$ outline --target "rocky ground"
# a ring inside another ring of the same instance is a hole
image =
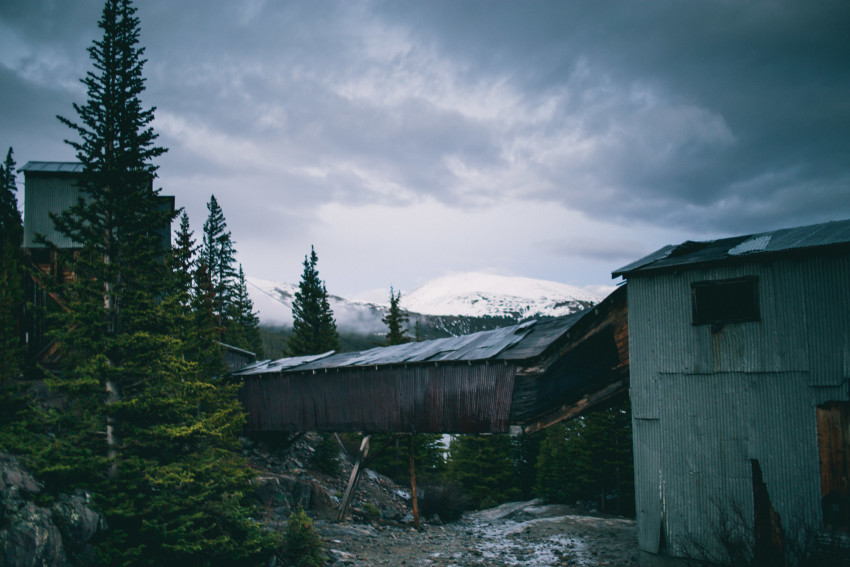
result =
[[[464,567],[479,566],[590,566],[602,565],[623,566],[638,565],[636,531],[634,522],[627,519],[584,514],[566,506],[543,506],[538,500],[520,503],[509,503],[496,508],[466,515],[459,521],[444,525],[424,525],[420,532],[410,527],[386,526],[378,523],[362,525],[349,523],[337,524],[318,522],[317,526],[327,545],[334,565],[364,566],[388,565]]]
[[[545,505],[539,500],[505,504],[492,509],[465,514],[459,521],[444,524],[438,517],[424,518],[420,530],[413,529],[409,493],[387,478],[370,471],[362,476],[346,521],[339,523],[334,522],[339,500],[350,472],[350,464],[344,463],[339,475],[324,475],[307,468],[314,440],[306,438],[286,448],[272,449],[263,444],[246,442],[245,454],[258,472],[256,495],[265,511],[265,520],[273,526],[282,527],[291,512],[300,505],[308,511],[324,541],[331,565],[357,567],[385,565],[464,567],[473,566],[555,566],[638,565],[636,528],[633,520],[589,512],[562,505]]]

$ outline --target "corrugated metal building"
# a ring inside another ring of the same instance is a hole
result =
[[[746,541],[762,559],[777,560],[782,553],[789,555],[817,529],[848,530],[848,402],[850,398],[850,220],[705,242],[690,242],[666,247],[613,273],[628,279],[631,400],[633,411],[636,503],[642,565],[666,564],[664,558],[722,552],[717,539],[739,511]]]
[[[363,352],[320,355],[259,362],[231,375],[244,381],[240,396],[248,414],[248,430],[257,432],[328,431],[473,433],[505,433],[511,425],[525,425],[530,432],[580,413],[594,404],[626,392],[628,387],[628,341],[624,289],[619,289],[596,307],[573,315],[457,337],[373,349]]]
[[[47,338],[47,320],[44,314],[62,308],[61,298],[47,292],[46,280],[68,281],[72,274],[61,268],[55,251],[39,240],[44,238],[58,249],[71,250],[79,247],[71,239],[55,230],[50,214],[60,214],[76,203],[81,195],[77,183],[83,171],[83,164],[76,162],[53,162],[29,161],[20,170],[25,175],[23,250],[33,268],[30,279],[25,286],[26,299],[29,305],[23,324],[28,355],[31,360],[44,363],[52,356],[55,344]],[[162,210],[175,211],[175,197],[159,195],[158,202]],[[171,226],[163,226],[160,231],[163,249],[170,248]]]

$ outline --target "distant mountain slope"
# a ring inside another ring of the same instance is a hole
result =
[[[407,294],[402,293],[402,307],[409,312],[411,329],[418,321],[422,339],[458,335],[512,324],[523,319],[566,315],[585,308],[599,301],[602,297],[573,286],[528,278],[499,276],[487,274],[467,273],[438,278]],[[292,327],[291,305],[298,289],[296,285],[253,278],[248,278],[248,290],[263,326]],[[329,299],[340,333],[385,334],[386,328],[381,320],[387,312],[387,305],[351,300],[331,295]]]
[[[433,280],[402,297],[401,306],[411,312],[432,315],[448,315],[480,317],[484,316],[507,317],[518,319],[541,316],[562,316],[578,311],[600,301],[601,297],[574,286],[553,282],[522,277],[511,277],[478,273],[463,273],[443,277]]]

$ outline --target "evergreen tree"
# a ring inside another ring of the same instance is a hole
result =
[[[99,26],[104,34],[89,50],[95,70],[86,74],[87,103],[74,106],[80,122],[60,117],[81,139],[70,142],[83,166],[79,184],[82,195],[78,202],[53,220],[58,231],[74,240],[80,247],[71,260],[76,277],[63,289],[70,311],[61,328],[63,373],[50,383],[61,389],[67,400],[66,409],[45,412],[45,426],[51,426],[50,442],[32,441],[33,450],[49,448],[33,456],[37,472],[53,490],[84,486],[93,492],[93,504],[105,514],[110,528],[97,546],[98,562],[110,565],[261,564],[274,542],[250,517],[251,510],[242,503],[249,472],[237,453],[239,433],[244,419],[232,386],[208,380],[185,356],[185,346],[174,329],[182,323],[168,295],[176,288],[164,257],[159,229],[168,226],[174,215],[161,209],[152,183],[156,170],[151,160],[166,151],[154,145],[153,110],[141,107],[143,51],[138,45],[139,21],[129,0],[106,0]]]
[[[488,508],[518,498],[521,494],[514,467],[514,460],[510,437],[506,435],[481,436],[473,435],[457,435],[450,442],[449,456],[447,464],[449,478],[461,484],[472,508]]]
[[[576,497],[575,489],[570,481],[573,477],[573,464],[569,450],[568,440],[570,432],[567,428],[567,424],[562,422],[548,428],[541,433],[542,437],[536,465],[537,472],[536,476],[535,495],[542,497],[551,502],[560,503],[572,503]],[[578,419],[568,423],[572,425],[579,424]]]
[[[186,346],[189,360],[196,362],[202,375],[207,376],[219,376],[226,370],[220,343],[220,339],[223,333],[219,319],[215,316],[214,307],[216,294],[214,288],[205,259],[201,256],[197,261],[193,277],[195,284],[195,288],[191,300],[191,309],[192,317],[191,334]]]
[[[232,298],[233,279],[236,274],[233,267],[235,251],[233,241],[222,210],[213,194],[206,208],[209,213],[203,227],[203,239],[201,257],[206,265],[215,296],[213,306],[213,310],[223,330],[226,326],[229,306]]]
[[[13,149],[9,148],[5,161],[0,167],[0,390],[20,374],[23,361],[23,347],[18,326],[23,308],[22,263],[20,247],[22,243],[23,229],[20,213],[17,207],[15,175],[15,162],[13,158]],[[1,391],[0,398],[5,394]]]
[[[401,296],[401,292],[395,293],[391,286],[390,293],[390,308],[388,314],[382,318],[382,322],[387,325],[388,329],[386,336],[386,343],[388,346],[408,343],[411,339],[406,334],[406,330],[405,325],[408,321],[408,316],[405,312],[401,311],[399,304]]]
[[[240,263],[234,283],[227,328],[225,330],[224,342],[228,344],[254,352],[258,358],[263,358],[263,347],[259,329],[259,319],[257,313],[253,309],[253,303],[248,294],[245,276]]]
[[[179,296],[179,302],[187,314],[190,308],[193,291],[193,275],[195,270],[197,246],[193,231],[191,230],[188,216],[186,212],[182,211],[180,217],[180,224],[175,236],[175,242],[171,254],[171,264],[175,287],[175,294]]]
[[[598,509],[621,514],[630,514],[634,512],[633,458],[631,434],[631,418],[629,404],[626,400],[611,407],[593,411],[586,415],[552,427],[544,431],[537,463],[537,477],[535,494],[554,502],[571,503],[577,501],[593,502]]]
[[[327,291],[324,283],[320,278],[316,268],[318,257],[311,245],[311,253],[305,257],[303,274],[293,304],[293,331],[288,341],[289,350],[293,356],[318,354],[339,348],[339,338],[334,318],[329,303]]]
[[[13,149],[9,147],[4,163],[0,167],[0,232],[4,242],[8,242],[16,248],[21,246],[23,238],[23,226],[16,196],[17,188],[15,180],[16,174],[16,163],[13,157]]]
[[[519,488],[524,499],[533,497],[536,481],[537,468],[536,467],[542,439],[542,435],[528,435],[524,434],[515,436],[511,436],[511,443],[513,450],[514,469],[515,469],[517,476]]]

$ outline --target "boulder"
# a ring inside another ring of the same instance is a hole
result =
[[[45,565],[64,567],[73,563],[91,563],[94,559],[94,551],[89,542],[100,531],[106,529],[106,524],[102,516],[89,506],[89,496],[82,490],[59,496],[51,507],[38,506],[33,499],[43,488],[14,456],[0,452],[0,565],[8,567],[29,567]]]

